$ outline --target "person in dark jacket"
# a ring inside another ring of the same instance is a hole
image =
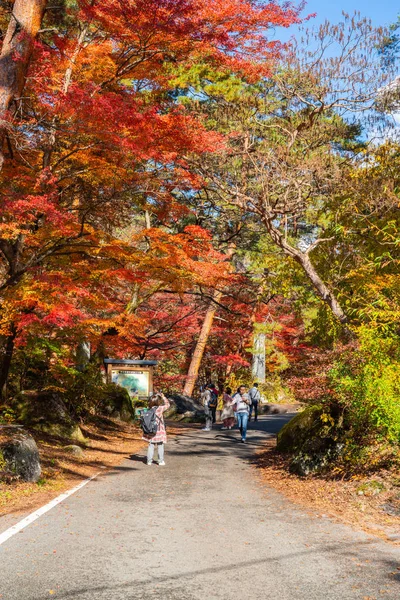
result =
[[[259,389],[258,388],[258,383],[254,383],[252,388],[248,391],[249,398],[251,402],[250,407],[249,418],[249,422],[251,421],[252,413],[254,408],[254,422],[258,421],[258,404],[261,398]]]

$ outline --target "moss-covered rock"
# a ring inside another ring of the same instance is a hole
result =
[[[51,391],[26,390],[21,392],[12,399],[12,408],[16,416],[17,421],[24,424],[33,424],[44,420],[55,423],[62,423],[72,421],[71,417],[61,395]]]
[[[319,450],[297,451],[291,460],[289,468],[290,472],[303,477],[314,474],[325,472],[329,470],[332,464],[340,455],[343,449],[343,444],[331,442],[324,444]]]
[[[63,448],[64,450],[65,451],[74,456],[78,458],[82,458],[84,454],[84,450],[79,446],[75,445],[68,445]]]
[[[111,383],[105,386],[103,394],[102,409],[108,414],[125,422],[130,422],[134,420],[135,416],[135,408],[131,398],[128,392],[124,387]]]
[[[75,441],[81,443],[85,444],[87,440],[84,436],[79,426],[75,423],[59,423],[41,422],[32,425],[35,429],[42,432],[52,436],[70,439]]]
[[[323,413],[323,408],[318,405],[308,407],[294,417],[282,428],[277,437],[277,449],[282,452],[291,453],[304,446],[305,441],[310,439],[310,435],[317,432],[321,424],[321,417]]]
[[[71,439],[75,441],[84,443],[85,439],[79,426],[71,417],[65,404],[61,396],[55,392],[49,391],[44,391],[28,390],[20,393],[12,400],[12,408],[16,416],[17,421],[45,433],[59,437]]]
[[[327,407],[316,405],[308,407],[289,421],[278,434],[277,449],[282,452],[288,453],[292,455],[289,468],[291,472],[303,476],[327,471],[343,452],[344,445],[341,440],[339,424],[327,410]]]

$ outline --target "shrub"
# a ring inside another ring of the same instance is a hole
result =
[[[347,424],[355,440],[368,442],[373,439],[386,440],[392,443],[400,443],[400,337],[395,334],[384,336],[374,329],[364,326],[359,329],[359,348],[338,361],[330,372],[329,377],[331,386],[338,401],[345,411]]]

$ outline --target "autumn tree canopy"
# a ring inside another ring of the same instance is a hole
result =
[[[281,51],[280,43],[268,40],[268,28],[278,25],[287,26],[299,19],[296,7],[242,0],[206,2],[200,0],[64,2],[54,5],[44,2],[20,0],[2,9],[1,18],[7,32],[2,45],[0,74],[1,146],[2,155],[1,238],[1,330],[4,342],[2,387],[6,380],[14,345],[25,344],[28,336],[48,335],[72,342],[91,335],[94,345],[112,339],[113,351],[144,354],[153,346],[158,334],[152,328],[154,295],[158,294],[175,304],[171,322],[180,323],[199,311],[210,289],[228,277],[223,247],[213,249],[210,233],[190,223],[190,210],[177,200],[177,196],[190,193],[200,185],[196,174],[186,170],[185,155],[212,152],[225,144],[223,136],[205,127],[177,101],[177,73],[196,68],[214,76],[235,77],[250,81],[270,73]],[[140,347],[125,333],[134,330]]]
[[[362,355],[366,365],[372,335],[398,337],[399,293],[399,146],[393,119],[394,104],[384,101],[397,77],[397,28],[388,32],[355,15],[282,45],[278,28],[309,20],[301,5],[249,0],[65,0],[55,4],[41,0],[17,0],[0,5],[0,20],[3,32],[0,60],[0,297],[1,390],[5,400],[30,385],[67,392],[77,377],[79,347],[90,343],[89,373],[98,373],[104,356],[160,359],[159,383],[191,394],[195,386],[213,378],[222,387],[227,381],[250,380],[255,340],[263,340],[267,375],[271,385],[286,386],[302,397],[322,398],[329,388],[328,376],[339,347]],[[306,371],[320,352],[321,377],[313,388]],[[336,387],[343,391],[341,370],[336,369]],[[348,377],[357,382],[356,365]]]

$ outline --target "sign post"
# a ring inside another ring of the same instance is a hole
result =
[[[105,359],[104,361],[106,368],[107,382],[114,383],[123,387],[127,390],[132,400],[147,400],[153,394],[153,370],[158,361],[110,359]]]

